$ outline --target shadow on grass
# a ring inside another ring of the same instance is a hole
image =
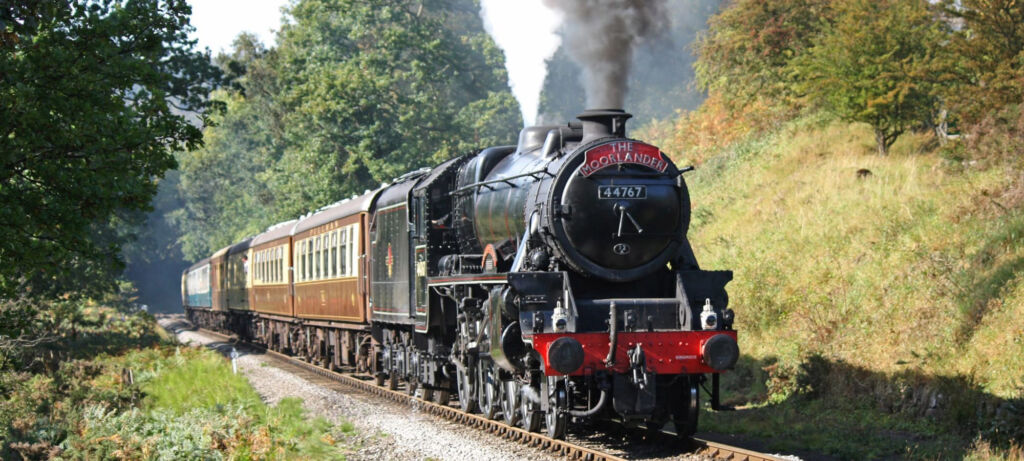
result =
[[[1003,399],[986,392],[969,378],[961,376],[937,376],[909,371],[891,375],[812,355],[797,367],[784,367],[772,359],[760,360],[743,357],[735,372],[724,375],[726,403],[740,406],[738,411],[705,412],[700,429],[716,433],[710,438],[725,437],[723,441],[735,443],[737,439],[753,439],[747,445],[754,449],[797,454],[806,459],[932,459],[963,458],[978,441],[998,449],[1009,449],[1015,441],[1024,440],[1024,398]]]
[[[1021,237],[1024,233],[1024,214],[1015,211],[1014,215],[1001,220],[999,226],[987,239],[984,246],[970,258],[970,265],[956,275],[957,284],[962,287],[958,297],[962,318],[956,332],[955,338],[960,345],[969,342],[992,305],[992,301],[998,300],[1003,294],[1004,288],[1020,274],[1024,271],[1024,257],[1019,256],[1001,260],[1002,256],[1012,253],[1014,248],[1021,245]]]
[[[73,360],[90,360],[101,354],[116,356],[131,350],[151,347],[164,343],[164,339],[153,329],[135,329],[75,328],[61,339],[55,342],[40,345],[32,351],[33,359],[26,361],[28,366],[22,371],[54,373],[63,363]]]

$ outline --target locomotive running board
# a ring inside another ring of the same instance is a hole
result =
[[[436,277],[428,278],[428,286],[456,285],[461,284],[504,284],[508,283],[507,274],[467,274],[465,275],[460,275]]]

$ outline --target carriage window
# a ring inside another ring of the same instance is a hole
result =
[[[284,247],[278,247],[277,252],[277,265],[276,263],[277,271],[277,279],[279,283],[284,283],[284,262],[285,264],[284,255]]]
[[[301,241],[303,242],[299,242],[299,246],[296,250],[295,261],[296,270],[296,274],[297,281],[305,281],[305,263],[304,259],[305,249],[305,241]]]
[[[318,279],[322,278],[323,274],[322,256],[323,244],[322,237],[318,236],[316,239],[315,247],[316,251],[314,257],[315,278]]]
[[[306,244],[304,259],[305,269],[305,280],[309,281],[312,277],[312,241],[307,239]]]
[[[328,235],[323,235],[323,243],[322,258],[320,262],[322,267],[321,272],[321,277],[325,278],[329,277],[329,266],[328,261],[330,240]]]
[[[344,274],[346,276],[350,276],[348,268],[348,252],[350,251],[348,247],[348,228],[342,228],[341,231],[341,274]]]
[[[306,240],[305,245],[305,251],[303,256],[304,266],[304,280],[308,281],[311,277],[312,270],[311,265],[312,240]]]
[[[350,268],[352,275],[357,275],[358,273],[359,248],[358,225],[351,225],[348,235],[350,248],[349,253]]]
[[[301,241],[302,246],[301,251],[298,253],[297,258],[299,262],[300,267],[299,274],[301,280],[306,281],[308,277],[307,273],[306,254],[308,246],[308,241]]]
[[[294,252],[292,256],[293,260],[292,264],[293,264],[295,271],[295,282],[301,281],[301,260],[302,242],[296,242],[295,245]]]
[[[339,274],[338,271],[337,256],[338,250],[337,243],[338,245],[337,231],[333,231],[330,235],[331,247],[331,251],[329,256],[331,271],[331,276],[336,278]]]
[[[292,256],[294,260],[292,263],[295,269],[295,282],[301,281],[301,264],[299,256],[301,254],[302,242],[295,242],[294,252]]]

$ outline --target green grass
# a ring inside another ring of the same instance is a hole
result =
[[[215,408],[219,406],[232,405],[255,409],[261,407],[262,403],[259,396],[242,375],[232,374],[223,357],[214,353],[195,354],[191,353],[183,355],[180,352],[170,359],[168,363],[151,364],[159,370],[154,369],[155,375],[140,386],[146,397],[144,401],[147,408],[158,409],[167,409],[180,414],[195,408]]]
[[[62,443],[66,456],[95,459],[114,457],[176,459],[182,458],[283,459],[306,458],[328,459],[343,458],[347,447],[335,440],[354,434],[354,425],[336,427],[323,418],[308,418],[300,398],[285,398],[273,406],[265,405],[243,376],[232,373],[229,363],[216,352],[204,349],[162,347],[134,351],[122,356],[107,358],[106,365],[118,369],[131,368],[135,373],[140,399],[138,404],[121,411],[111,409],[102,402],[84,407],[78,430]]]
[[[743,355],[737,370],[724,380],[732,402],[745,405],[746,411],[711,415],[705,428],[787,440],[785,444],[853,459],[891,456],[929,458],[1012,451],[1011,436],[1024,440],[1024,432],[1012,422],[1024,420],[1024,360],[1024,211],[1014,198],[1021,185],[1022,172],[1006,166],[980,168],[946,160],[928,135],[904,134],[887,158],[876,156],[868,126],[798,120],[777,132],[728,147],[698,166],[687,178],[694,206],[690,237],[702,268],[734,270],[735,277],[729,288]],[[996,414],[1011,415],[1002,428],[993,426]],[[861,439],[871,440],[868,448],[856,447]]]
[[[0,369],[0,459],[39,459],[55,457],[69,459],[341,459],[359,443],[357,429],[350,421],[335,425],[322,418],[310,418],[298,398],[286,398],[272,406],[265,404],[243,376],[233,374],[229,362],[212,350],[183,347],[160,341],[153,318],[143,315],[119,315],[99,306],[85,309],[74,327],[77,337],[60,347],[80,347],[74,351],[56,350],[52,357],[70,357],[30,372]],[[104,330],[111,332],[107,337],[99,333]]]

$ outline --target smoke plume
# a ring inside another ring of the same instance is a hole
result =
[[[665,0],[545,0],[545,4],[564,13],[565,45],[572,58],[583,70],[583,83],[586,90],[588,108],[623,108],[633,51],[636,44],[661,32],[666,26],[668,17]]]
[[[520,104],[525,124],[532,125],[536,121],[541,92],[547,72],[545,61],[553,55],[561,44],[561,38],[556,32],[561,23],[561,14],[543,5],[540,0],[481,0],[481,14],[486,30],[504,52],[509,81],[513,93]],[[523,24],[529,24],[529,32],[524,31]]]

